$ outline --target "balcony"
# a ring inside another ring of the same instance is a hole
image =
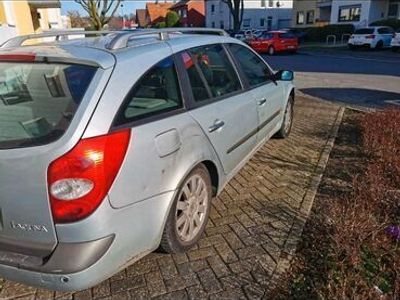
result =
[[[61,6],[61,4],[59,0],[29,0],[27,1],[30,6],[37,9],[54,8],[60,8]]]
[[[332,0],[317,0],[317,7],[322,8],[328,7],[332,6]]]

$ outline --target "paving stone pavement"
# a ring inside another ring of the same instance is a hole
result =
[[[219,197],[214,200],[209,222],[204,236],[196,247],[184,254],[171,255],[158,253],[151,254],[94,288],[72,294],[47,291],[11,282],[6,280],[0,293],[0,299],[145,299],[149,298],[162,299],[257,299],[266,297],[268,292],[287,269],[301,235],[304,223],[312,205],[313,197],[307,197],[313,180],[319,171],[318,164],[329,138],[334,130],[334,125],[340,113],[339,106],[324,102],[298,97],[295,107],[295,122],[291,137],[285,140],[272,140],[262,147],[242,170],[233,178]]]

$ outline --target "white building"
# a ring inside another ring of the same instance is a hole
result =
[[[366,26],[375,21],[387,18],[400,18],[400,0],[353,0],[349,1],[331,0],[331,13],[330,24],[343,24],[350,23],[356,25],[357,27],[362,26]]]
[[[293,26],[298,27],[302,27],[319,26],[329,24],[351,24],[357,27],[366,26],[378,20],[392,18],[400,19],[400,0],[294,0],[293,13]]]
[[[290,27],[291,22],[293,1],[291,0],[244,0],[244,11],[242,23],[242,29],[256,29],[273,30]],[[227,4],[219,0],[206,0],[206,27],[226,29],[233,29],[233,19],[228,7]]]

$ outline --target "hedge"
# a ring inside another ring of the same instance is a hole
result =
[[[389,19],[381,20],[374,22],[369,25],[373,26],[388,26],[393,28],[394,29],[400,29],[400,19],[396,19],[392,18],[394,19]]]
[[[335,35],[338,40],[341,39],[342,35],[345,34],[352,34],[354,31],[354,27],[355,26],[346,24],[342,25],[338,25],[327,25],[323,27],[308,27],[304,29],[305,34],[306,32],[305,41],[310,42],[325,42],[328,35]]]

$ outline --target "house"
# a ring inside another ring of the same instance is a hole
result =
[[[388,18],[400,18],[400,0],[294,0],[292,22],[293,27],[305,27],[329,24],[352,24],[356,27],[366,26],[375,21]],[[312,21],[312,16],[314,16],[314,21]]]
[[[137,9],[136,12],[136,22],[140,28],[144,28],[148,27],[149,23],[148,15],[147,14],[147,10],[145,9]]]
[[[327,8],[330,1],[322,0],[294,0],[293,6],[292,19],[292,27],[299,27],[297,28],[306,27],[310,27],[323,26],[329,24],[331,11]]]
[[[164,2],[162,3],[157,2],[153,3],[148,2],[147,4],[146,2],[146,18],[148,22],[148,26],[150,25],[154,25],[161,22],[165,21],[166,14],[167,14],[170,9],[173,5],[173,3]]]
[[[20,35],[36,33],[52,29],[61,29],[66,27],[64,26],[69,26],[69,22],[61,16],[61,11],[60,9],[61,5],[59,0],[45,0],[41,1],[37,0],[21,0],[17,1],[0,1],[0,44],[17,35]]]
[[[204,27],[205,23],[205,5],[204,0],[182,0],[173,5],[171,9],[179,14],[180,18],[180,22],[181,26],[186,27]]]
[[[292,16],[292,0],[255,0],[253,1],[244,1],[244,10],[242,24],[242,29],[250,29],[273,30],[290,27]],[[206,27],[226,29],[233,29],[233,19],[227,4],[222,1],[216,0],[206,0]]]
[[[164,22],[167,14],[170,11],[175,11],[180,16],[180,20],[181,26],[188,27],[203,27],[205,24],[205,7],[204,0],[183,0],[179,1],[151,2],[146,3],[146,9],[136,9],[136,22],[140,28],[144,28],[158,24],[156,23]]]

